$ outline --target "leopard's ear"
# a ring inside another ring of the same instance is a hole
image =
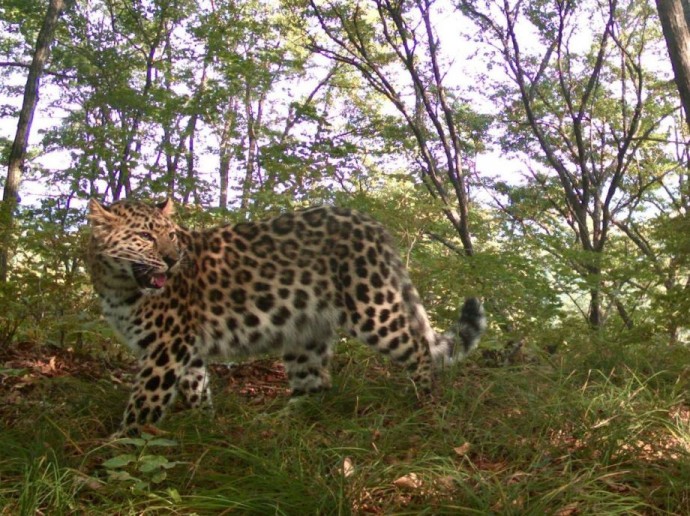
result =
[[[174,202],[172,198],[168,198],[161,203],[156,204],[156,206],[161,212],[165,217],[170,218],[175,213],[175,209]]]
[[[95,199],[89,199],[87,217],[91,225],[94,226],[107,225],[115,223],[118,219],[116,215],[112,213],[99,202]]]

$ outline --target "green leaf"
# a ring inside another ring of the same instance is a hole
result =
[[[136,480],[136,478],[131,476],[127,471],[119,470],[109,471],[109,480],[122,481]]]
[[[163,467],[169,462],[167,458],[159,455],[145,455],[140,458],[138,467],[139,471],[146,473],[159,469]]]
[[[150,440],[148,443],[149,447],[150,446],[173,447],[178,445],[178,442],[170,439],[160,438],[155,438],[157,439]]]
[[[168,495],[172,500],[173,502],[177,504],[181,503],[182,499],[177,489],[173,488],[170,488],[166,490]]]
[[[158,484],[164,481],[167,477],[167,472],[165,471],[160,471],[152,475],[150,479],[152,483],[157,484]]]
[[[144,492],[148,491],[150,486],[148,481],[138,480],[137,478],[137,482],[132,486],[132,489],[136,492]]]
[[[170,469],[178,465],[183,464],[184,464],[184,462],[178,461],[171,461],[164,464],[162,464],[161,467],[165,469]]]
[[[109,469],[114,469],[123,467],[131,463],[136,461],[136,456],[131,454],[122,454],[107,460],[103,464],[103,466]]]

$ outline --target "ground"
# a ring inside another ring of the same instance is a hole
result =
[[[547,514],[687,514],[690,510],[689,413],[687,399],[689,352],[682,348],[643,349],[632,346],[563,352],[534,363],[489,368],[478,357],[442,374],[434,401],[418,404],[406,375],[356,343],[343,343],[334,363],[334,389],[288,408],[289,393],[282,365],[273,359],[213,367],[216,414],[178,410],[142,439],[113,443],[105,437],[116,428],[135,368],[131,358],[116,345],[106,342],[79,350],[24,342],[0,351],[0,420],[5,429],[0,435],[0,514],[139,514],[156,513],[331,514],[457,513]]]

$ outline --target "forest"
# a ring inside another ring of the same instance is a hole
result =
[[[0,215],[0,514],[555,514],[690,514],[690,27],[690,3],[677,0],[0,0],[0,147],[2,161]],[[315,205],[341,206],[365,212],[389,229],[436,328],[448,328],[466,296],[482,298],[489,323],[478,349],[464,361],[438,373],[432,402],[419,403],[404,371],[358,341],[341,336],[333,365],[333,388],[288,408],[289,392],[284,366],[275,356],[211,365],[215,413],[174,409],[160,426],[140,436],[112,440],[136,374],[136,360],[104,320],[85,268],[87,202],[174,199],[178,222],[193,229],[260,219]]]

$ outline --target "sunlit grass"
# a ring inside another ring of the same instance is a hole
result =
[[[201,412],[175,411],[164,421],[162,438],[175,444],[143,449],[104,439],[116,427],[128,390],[105,377],[36,378],[36,385],[5,408],[7,426],[0,437],[0,514],[174,514],[234,512],[244,514],[561,514],[683,514],[690,511],[690,410],[687,399],[689,352],[681,349],[656,350],[630,345],[618,348],[579,347],[577,352],[567,350],[539,363],[490,369],[474,359],[442,373],[434,400],[419,403],[407,377],[380,357],[357,345],[347,344],[335,358],[333,390],[288,406],[284,385],[276,384],[274,396],[252,395],[229,385],[223,376],[214,378],[216,413],[211,418]],[[121,465],[115,458],[134,454],[138,460]]]

